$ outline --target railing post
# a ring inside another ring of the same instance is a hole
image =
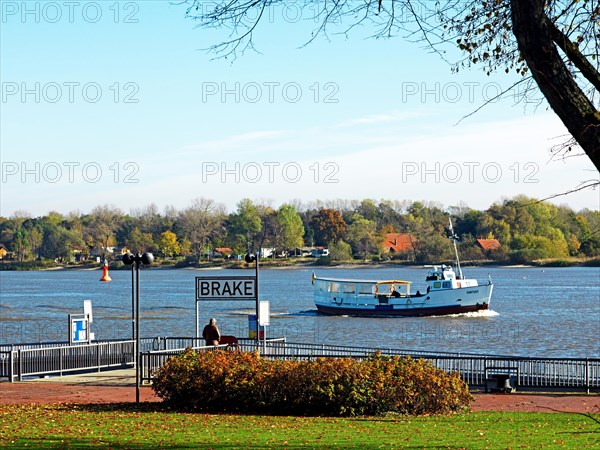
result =
[[[63,363],[64,353],[64,349],[65,348],[61,347],[59,349],[59,374],[62,378],[63,372]]]
[[[589,373],[589,358],[586,357],[585,373],[585,377],[586,393],[589,394],[590,392]]]
[[[9,366],[8,370],[9,378],[11,383],[14,382],[14,363],[15,361],[14,356],[16,355],[16,351],[15,351],[11,349],[9,359]]]
[[[139,377],[139,383],[141,384],[144,379],[144,375],[145,371],[144,368],[145,364],[144,363],[146,359],[145,355],[147,355],[144,353],[139,353],[139,362],[138,360],[139,366],[139,371],[135,375]],[[151,353],[152,352],[148,353],[151,354]]]
[[[487,393],[489,392],[487,379],[487,372],[486,367],[488,366],[487,361],[487,357],[484,357],[483,360],[483,381],[485,388],[485,393]]]
[[[18,373],[19,381],[22,381],[22,360],[23,362],[22,354],[22,350],[18,350]]]
[[[100,345],[98,342],[96,345],[96,353],[97,359],[96,357],[97,367],[97,371],[99,372],[101,371],[100,364],[101,360],[100,351]],[[110,345],[108,342],[106,345]]]

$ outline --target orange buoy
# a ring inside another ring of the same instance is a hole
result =
[[[110,282],[111,280],[111,278],[108,273],[108,263],[106,259],[104,262],[103,273],[102,278],[101,276],[100,281],[106,282]]]

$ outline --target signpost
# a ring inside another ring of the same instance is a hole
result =
[[[88,316],[84,314],[69,314],[69,339],[70,345],[79,344],[91,344],[91,336],[89,326],[90,325]]]
[[[218,300],[255,300],[257,288],[256,278],[251,276],[243,276],[239,277],[196,277],[196,300]]]
[[[92,307],[92,300],[84,300],[84,314],[69,314],[68,317],[69,341],[70,345],[79,344],[90,344],[94,338],[94,334],[91,330],[91,323],[93,322]]]
[[[259,264],[258,255],[248,253],[245,258],[247,263],[256,262],[256,267],[255,276],[217,277],[218,276],[196,277],[196,338],[200,338],[199,309],[199,301],[255,301],[257,322],[261,321],[258,296],[259,286]],[[267,317],[268,315],[268,305],[267,307]]]
[[[267,325],[270,325],[270,301],[259,301],[259,315],[257,319],[258,324],[257,328],[260,329],[261,325],[264,329],[263,338],[263,353],[266,354]]]
[[[258,322],[260,326],[265,326],[270,325],[270,305],[269,301],[260,301],[259,304],[259,311]]]

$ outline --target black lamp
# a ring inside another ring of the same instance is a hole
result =
[[[259,337],[259,277],[259,253],[254,254],[249,252],[245,256],[245,261],[249,264],[255,262],[256,264],[255,269],[256,289],[255,296],[256,294],[255,303],[256,330],[256,340],[258,343]]]
[[[139,329],[140,307],[140,298],[139,294],[140,288],[140,279],[139,272],[141,264],[147,265],[151,265],[155,259],[152,253],[145,252],[144,254],[137,253],[136,255],[128,253],[123,256],[123,261],[125,265],[132,265],[132,317],[134,314],[134,302],[135,304],[135,321],[131,321],[134,323],[136,347],[136,402],[139,403],[140,399],[140,342]],[[136,279],[134,284],[134,270],[136,274]],[[134,293],[134,286],[135,284],[135,296]]]

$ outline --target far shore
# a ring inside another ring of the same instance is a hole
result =
[[[360,269],[380,269],[394,267],[412,269],[421,269],[432,266],[432,264],[416,264],[403,261],[368,262],[344,262],[328,264],[319,264],[317,260],[290,261],[280,260],[274,262],[270,260],[263,260],[259,267],[264,270],[288,270],[302,268],[314,270],[325,269],[345,269],[349,270]],[[471,261],[461,262],[461,267],[480,267],[516,269],[564,267],[600,267],[600,259],[594,260],[557,260],[541,261],[529,264],[513,264],[489,261],[483,261],[475,262]],[[254,264],[249,264],[242,262],[229,262],[219,261],[209,263],[205,262],[193,265],[185,266],[164,263],[146,267],[150,270],[192,270],[197,271],[231,269],[254,269]],[[25,262],[21,268],[18,263],[12,264],[10,269],[1,267],[6,263],[2,262],[0,266],[0,271],[6,270],[17,271],[59,271],[74,270],[91,271],[103,269],[103,264],[66,264],[47,267],[27,267]],[[112,266],[110,271],[129,270],[129,267],[116,267]],[[456,265],[450,262],[443,262],[436,265],[447,264]]]

